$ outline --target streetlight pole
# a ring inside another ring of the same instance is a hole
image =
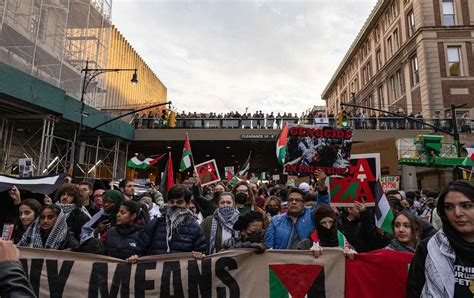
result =
[[[131,82],[134,86],[138,83],[137,72],[137,68],[131,69],[121,68],[111,69],[103,68],[105,69],[89,68],[89,62],[87,59],[85,68],[80,71],[84,74],[82,85],[80,103],[81,101],[80,117],[80,121],[77,129],[75,143],[73,161],[73,178],[76,178],[77,174],[77,170],[82,171],[79,166],[79,153],[81,145],[81,135],[83,128],[83,119],[85,115],[85,96],[87,92],[87,88],[94,78],[101,74],[109,72],[134,71]]]

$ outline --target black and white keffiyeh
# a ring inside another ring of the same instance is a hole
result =
[[[59,249],[62,244],[66,239],[68,235],[68,227],[66,222],[66,218],[64,212],[61,212],[58,217],[54,226],[51,230],[44,244],[41,235],[40,219],[39,217],[31,224],[27,230],[23,235],[17,246],[24,247],[36,248],[55,249]]]
[[[56,204],[63,212],[65,214],[66,220],[68,219],[71,212],[77,208],[76,204],[64,204],[57,202],[56,203]],[[80,206],[80,211],[89,217],[90,220],[91,216],[87,209],[83,206],[81,208]]]
[[[216,253],[216,245],[217,229],[219,224],[221,224],[222,228],[229,232],[234,236],[238,237],[239,232],[236,232],[233,228],[233,226],[238,219],[240,215],[237,209],[231,206],[227,206],[223,207],[220,207],[216,209],[213,215],[211,225],[209,249],[209,254]]]
[[[169,243],[172,238],[174,233],[179,233],[179,230],[182,225],[189,218],[194,219],[192,220],[197,220],[196,216],[188,209],[184,207],[174,206],[170,208],[168,206],[164,206],[160,210],[165,219],[166,223],[166,230],[167,238],[166,236],[167,248],[167,252],[170,253],[170,248]]]

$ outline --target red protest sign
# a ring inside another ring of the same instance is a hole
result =
[[[195,166],[195,170],[199,176],[201,183],[202,187],[203,186],[221,181],[220,177],[216,163],[215,159],[214,159],[202,163]]]
[[[360,154],[351,156],[349,171],[348,170],[349,175],[341,178],[335,177],[330,177],[329,182],[329,186],[331,201],[331,206],[342,207],[351,207],[355,201],[360,201],[364,200],[367,206],[374,206],[376,200],[374,194],[375,187],[377,183],[377,180],[380,175],[380,154],[376,153],[377,154]]]

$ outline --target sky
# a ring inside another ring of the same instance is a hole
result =
[[[337,0],[277,1],[253,0],[240,1],[226,0],[113,0],[112,21],[168,89],[168,98],[179,112],[208,112],[225,113],[230,111],[249,112],[288,112],[300,114],[315,105],[326,105],[320,96],[375,5],[376,0]]]

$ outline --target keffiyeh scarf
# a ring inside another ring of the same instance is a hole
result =
[[[168,206],[164,206],[160,211],[164,216],[166,223],[166,234],[167,252],[170,253],[170,248],[169,244],[172,238],[174,233],[178,233],[180,228],[185,221],[189,218],[196,220],[196,218],[192,212],[188,208],[182,207],[174,206],[170,208]]]
[[[62,210],[65,215],[66,219],[67,220],[72,211],[76,209],[77,208],[76,204],[64,204],[57,202],[56,201],[56,205]],[[91,216],[87,209],[83,206],[80,209],[82,213],[83,213],[89,217],[90,220]]]
[[[209,250],[209,254],[216,253],[216,245],[217,229],[219,224],[221,224],[222,228],[231,233],[233,236],[238,237],[239,233],[234,230],[233,226],[238,219],[240,214],[236,208],[229,206],[224,206],[226,207],[221,207],[215,210],[212,218],[210,236]]]
[[[54,226],[51,230],[44,244],[41,235],[41,229],[39,220],[39,217],[31,224],[17,245],[21,247],[39,248],[52,249],[59,249],[61,245],[66,239],[68,235],[68,227],[66,222],[66,218],[64,212],[61,212],[58,217]]]

